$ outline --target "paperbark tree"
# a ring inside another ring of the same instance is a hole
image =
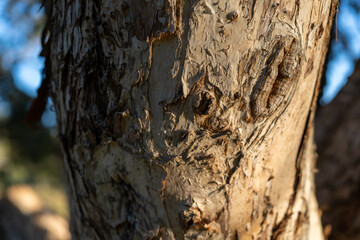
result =
[[[72,233],[75,239],[323,239],[314,192],[313,170],[314,164],[313,119],[318,85],[329,40],[329,33],[337,3],[330,0],[288,0],[284,1],[254,0],[206,0],[202,1],[166,0],[116,0],[112,1],[80,0],[58,1],[46,1],[48,15],[47,34],[43,36],[46,59],[46,79],[56,111],[70,191]]]

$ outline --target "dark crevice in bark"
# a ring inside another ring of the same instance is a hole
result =
[[[252,0],[251,11],[251,15],[247,21],[248,26],[249,24],[253,18],[254,16],[254,11],[256,3],[256,0]]]
[[[240,152],[238,156],[234,158],[233,163],[234,166],[230,169],[228,175],[226,179],[226,184],[229,184],[231,179],[235,172],[239,169],[241,161],[242,157],[243,159],[243,154]]]

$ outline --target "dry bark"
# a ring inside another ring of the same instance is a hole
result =
[[[356,65],[355,70],[345,86],[331,103],[320,110],[316,117],[316,140],[319,155],[318,166],[319,172],[316,176],[317,189],[317,194],[320,206],[323,211],[323,222],[331,232],[329,239],[344,240],[353,240],[360,239],[360,196],[359,192],[360,178],[360,127],[359,123],[360,115],[360,60]]]
[[[147,0],[83,1],[78,0],[47,2],[49,36],[45,36],[46,76],[51,85],[51,94],[57,114],[59,130],[71,195],[72,232],[75,239],[323,239],[313,187],[314,146],[312,139],[312,117],[317,94],[316,87],[320,79],[336,2],[329,0],[295,0],[280,1],[258,0],[151,1]]]

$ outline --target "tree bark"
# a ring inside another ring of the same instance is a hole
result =
[[[104,1],[86,0],[53,1],[47,3],[49,36],[45,36],[46,74],[55,108],[70,190],[72,235],[76,239],[322,239],[322,230],[317,211],[317,203],[314,195],[313,170],[314,164],[313,117],[318,85],[329,40],[329,34],[337,2],[330,0],[298,0],[276,1],[262,0],[172,1],[124,0]]]
[[[323,108],[321,108],[316,117],[316,142],[318,147],[319,157],[318,165],[319,172],[316,176],[317,192],[321,209],[323,212],[323,223],[327,226],[329,239],[344,240],[355,240],[360,238],[360,198],[359,189],[360,179],[359,175],[360,169],[360,128],[359,124],[360,112],[360,61],[357,61],[354,72],[345,86],[331,103]]]

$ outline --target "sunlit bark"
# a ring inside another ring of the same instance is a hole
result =
[[[71,192],[71,223],[74,239],[323,239],[313,187],[314,147],[312,137],[312,120],[317,84],[322,73],[322,67],[329,39],[329,32],[335,7],[331,0],[297,0],[277,1],[259,0],[149,1],[143,0],[125,1],[53,1],[48,4],[50,37],[46,46],[47,60],[46,64],[47,76],[51,83],[51,93],[58,117],[59,135],[63,145],[64,159]]]

